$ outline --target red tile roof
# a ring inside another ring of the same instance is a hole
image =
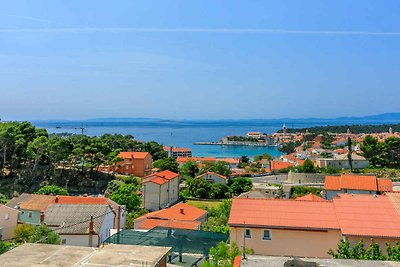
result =
[[[173,147],[172,150],[172,152],[189,152],[192,150],[189,148],[183,148]],[[168,146],[164,146],[163,149],[165,151],[169,151],[170,149],[170,147]]]
[[[53,204],[55,200],[55,196],[43,195],[32,195],[29,199],[20,205],[20,209],[26,210],[37,211],[45,211],[48,206],[48,205]]]
[[[377,196],[371,195],[356,195],[340,194],[339,196],[333,199],[337,218],[343,235],[356,236],[379,237],[393,237],[400,238],[400,217],[391,200],[388,196],[384,195]],[[396,201],[399,198],[394,197]]]
[[[279,170],[294,166],[294,164],[290,162],[274,161],[271,162],[272,168],[270,169],[275,170]]]
[[[217,160],[216,157],[193,157],[189,158],[185,157],[177,157],[177,162],[180,163],[184,163],[188,161],[201,162],[215,162]]]
[[[143,183],[152,182],[160,185],[168,182],[168,181],[176,178],[180,176],[178,175],[180,174],[167,170],[161,172],[155,173],[145,177]]]
[[[140,226],[141,229],[151,229],[157,226],[169,227],[170,228],[193,229],[198,229],[200,222],[199,220],[204,217],[208,212],[204,210],[196,207],[194,207],[182,202],[175,205],[165,209],[149,213],[135,219],[135,223],[143,221]]]
[[[328,201],[324,199],[323,198],[315,195],[311,193],[308,194],[304,196],[298,197],[294,200],[301,201]]]
[[[62,204],[108,204],[110,200],[108,198],[102,197],[94,197],[86,196],[88,197],[80,196],[56,196],[53,203]]]
[[[383,192],[391,192],[393,191],[393,187],[392,180],[390,179],[379,179],[377,180],[378,186],[378,191]]]
[[[119,157],[124,159],[128,159],[133,158],[143,159],[149,155],[151,154],[147,152],[120,152],[118,156]]]
[[[337,221],[333,204],[331,201],[299,201],[283,199],[242,199],[236,198],[232,200],[232,207],[228,223],[232,226],[241,226],[246,225],[267,227],[274,228],[311,229],[340,229]]]
[[[324,186],[325,190],[337,190],[346,189],[355,190],[376,191],[392,191],[392,184],[390,180],[386,179],[377,179],[376,176],[359,175],[343,174],[340,176],[325,176],[325,184]]]

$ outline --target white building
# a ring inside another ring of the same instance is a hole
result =
[[[142,200],[144,209],[152,211],[163,209],[172,205],[176,203],[179,199],[179,182],[180,178],[179,174],[167,170],[145,177],[143,181],[142,193],[143,195]]]
[[[198,178],[202,178],[212,183],[221,184],[227,184],[227,177],[214,172],[209,172],[202,174],[197,177]]]

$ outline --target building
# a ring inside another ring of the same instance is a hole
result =
[[[48,205],[53,204],[61,204],[65,205],[70,204],[78,204],[95,205],[106,204],[110,205],[115,212],[114,221],[114,229],[119,227],[124,228],[126,223],[126,209],[124,205],[119,205],[110,199],[103,197],[94,197],[85,195],[81,196],[53,196],[30,194],[23,193],[18,197],[14,198],[7,203],[6,206],[13,208],[19,211],[18,220],[19,223],[24,223],[38,225],[43,222]],[[120,213],[118,216],[118,210]]]
[[[241,163],[241,159],[239,158],[220,158],[216,160],[219,161],[226,162],[229,166],[230,169],[233,169],[238,168],[240,163]]]
[[[179,174],[167,170],[147,176],[143,180],[142,195],[143,207],[148,210],[153,211],[162,209],[170,206],[175,203],[179,200],[179,186],[180,178]]]
[[[119,205],[115,202],[110,199],[103,197],[93,197],[85,195],[81,196],[56,196],[53,204],[72,204],[76,205],[80,204],[91,205],[110,205],[110,206],[114,212],[114,221],[113,228],[116,229],[121,228],[125,228],[126,222],[126,215],[127,213],[125,205]],[[45,215],[46,217],[46,212]]]
[[[12,239],[14,235],[14,231],[17,226],[18,221],[18,217],[19,211],[13,208],[4,205],[0,205],[0,241],[3,240],[8,240]]]
[[[214,172],[207,172],[203,174],[202,174],[196,177],[198,178],[202,178],[212,183],[221,184],[227,184],[227,177]]]
[[[342,238],[347,238],[352,245],[363,239],[367,246],[372,239],[382,247],[385,247],[385,241],[394,244],[400,240],[400,193],[388,193],[384,195],[356,195],[342,194],[330,201],[275,199],[233,199],[231,212],[229,220],[231,242],[236,242],[240,248],[254,249],[255,254],[275,256],[309,257],[328,258],[327,250],[335,249]]]
[[[93,205],[87,204],[50,204],[45,211],[44,223],[54,231],[59,234],[64,245],[98,247],[110,236],[110,229],[113,229],[115,214],[111,207],[107,204],[97,204]]]
[[[178,163],[180,167],[187,162],[190,161],[194,162],[198,164],[206,162],[216,163],[217,159],[216,157],[193,157],[189,158],[185,157],[178,157],[177,159],[177,163]]]
[[[177,158],[180,157],[187,158],[192,157],[192,150],[189,148],[180,148],[176,147],[164,146],[163,149],[164,151],[168,152],[168,156],[171,157]]]
[[[342,193],[357,194],[381,194],[385,192],[393,192],[393,187],[391,179],[379,179],[375,176],[359,175],[343,174],[340,176],[326,176],[325,179],[324,187],[326,194],[326,199],[332,199],[337,195]]]
[[[89,267],[98,266],[135,266],[158,267],[166,267],[167,255],[170,251],[172,247],[167,247],[128,245],[121,245],[109,244],[103,247],[97,248],[93,248],[77,246],[39,244],[25,243],[1,255],[0,256],[1,267],[24,267],[29,266],[52,267],[57,266],[61,267],[72,266],[85,266]]]
[[[16,199],[10,201],[15,202],[21,201],[19,205],[16,205],[16,209],[20,210],[18,217],[18,223],[31,224],[35,225],[39,225],[43,222],[44,216],[45,211],[49,205],[54,203],[56,196],[42,195],[30,194],[22,195],[20,200]]]
[[[324,168],[331,167],[339,169],[351,169],[347,154],[338,154],[340,155],[336,155],[332,158],[318,158],[315,160],[316,164],[316,166],[320,168]],[[369,161],[365,158],[357,154],[353,153],[352,156],[352,168],[355,169],[360,169],[367,168],[369,165]]]
[[[116,172],[120,174],[140,177],[144,177],[151,174],[152,164],[152,157],[150,153],[146,152],[121,152],[118,157],[123,159],[121,162],[117,163]]]
[[[161,210],[152,212],[144,215],[134,220],[134,229],[140,229],[144,230],[148,229],[152,229],[156,227],[172,228],[181,229],[196,230],[200,230],[201,221],[202,222],[206,221],[207,217],[207,211],[181,202],[171,207]]]

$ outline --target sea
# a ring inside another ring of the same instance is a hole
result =
[[[249,132],[258,132],[270,134],[274,133],[283,127],[284,123],[288,128],[302,128],[315,126],[336,125],[367,124],[359,121],[351,122],[348,120],[328,120],[300,120],[292,121],[284,119],[280,120],[214,121],[172,121],[143,119],[139,119],[134,121],[114,120],[100,120],[76,121],[34,121],[31,123],[40,128],[45,128],[50,133],[67,133],[78,134],[82,132],[90,136],[99,136],[106,133],[113,134],[132,135],[136,140],[143,141],[155,141],[167,146],[182,147],[187,147],[192,149],[193,156],[204,157],[240,157],[244,155],[252,157],[266,153],[276,157],[282,154],[275,146],[267,147],[237,146],[205,145],[194,145],[193,142],[198,142],[217,141],[226,136],[233,135],[245,135]]]

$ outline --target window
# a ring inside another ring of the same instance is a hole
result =
[[[28,218],[32,218],[32,212],[29,212],[28,214]]]
[[[5,220],[9,220],[10,216],[9,212],[8,214],[7,212],[4,217]]]
[[[262,239],[265,240],[271,240],[271,231],[266,229],[263,230],[263,235]]]
[[[247,238],[251,238],[251,229],[246,228],[244,233],[244,237]]]

